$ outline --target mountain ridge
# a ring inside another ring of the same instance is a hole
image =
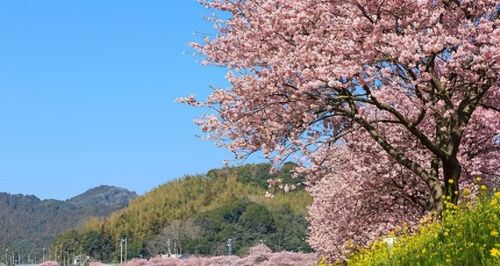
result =
[[[0,227],[8,230],[0,230],[0,248],[12,250],[19,252],[24,252],[28,251],[41,254],[43,246],[47,246],[57,235],[80,224],[90,217],[104,217],[117,210],[127,207],[130,201],[138,196],[136,193],[123,188],[104,185],[89,189],[67,200],[47,199],[40,199],[36,195],[28,194],[13,194],[5,192],[0,192]]]

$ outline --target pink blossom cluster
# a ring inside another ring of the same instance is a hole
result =
[[[375,238],[392,230],[398,225],[406,223],[411,227],[428,209],[428,198],[429,190],[423,182],[403,168],[394,164],[390,158],[382,152],[378,153],[364,153],[357,151],[345,151],[333,150],[326,163],[321,166],[326,172],[321,177],[309,190],[315,200],[309,209],[310,234],[309,241],[319,253],[338,259],[342,257],[354,249],[369,242]]]
[[[56,261],[44,261],[46,262],[42,262],[39,266],[59,266],[59,263]]]
[[[243,158],[253,152],[260,151],[277,164],[293,157],[301,164],[296,173],[305,174],[314,202],[310,209],[311,245],[322,254],[339,259],[356,246],[365,245],[378,236],[402,224],[412,225],[426,212],[443,209],[443,199],[447,197],[456,204],[464,186],[474,187],[473,178],[479,175],[486,181],[499,186],[500,166],[500,34],[499,5],[497,0],[452,1],[444,0],[342,0],[324,1],[306,0],[244,1],[214,0],[202,2],[207,6],[230,13],[229,19],[213,18],[219,35],[193,45],[205,58],[205,63],[228,67],[229,89],[216,89],[204,102],[192,97],[179,100],[194,106],[212,107],[214,112],[196,121],[212,140]]]
[[[311,266],[316,265],[318,259],[315,254],[311,254],[287,252],[274,252],[266,246],[261,244],[250,249],[248,256],[241,258],[237,256],[225,256],[203,257],[197,257],[195,256],[183,259],[155,257],[148,260],[142,259],[134,259],[120,265],[125,266],[218,266],[225,265],[230,266],[234,265],[245,266],[294,266],[298,265],[305,266]],[[98,266],[98,264],[94,264],[94,266]]]

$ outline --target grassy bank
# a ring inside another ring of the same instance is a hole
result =
[[[429,219],[423,222],[415,233],[399,232],[393,247],[389,248],[382,240],[376,242],[369,248],[361,250],[348,259],[348,265],[464,265],[500,265],[500,192],[488,195],[483,191],[482,199],[460,204],[458,207],[449,203],[441,221]]]
[[[362,250],[349,259],[349,265],[500,265],[500,191],[490,196],[484,196],[482,200],[456,206],[448,203],[447,209],[444,213],[442,221],[436,221],[425,224],[414,234],[407,234],[397,238],[394,246],[390,249],[381,241],[376,242],[370,249]]]

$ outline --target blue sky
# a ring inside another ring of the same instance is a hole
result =
[[[200,65],[188,45],[189,41],[200,39],[200,35],[193,32],[214,34],[213,26],[202,17],[211,12],[194,1],[0,1],[0,192],[33,194],[43,198],[65,199],[92,187],[103,184],[120,186],[142,193],[162,183],[185,174],[202,173],[212,168],[221,167],[223,159],[233,159],[232,154],[196,137],[200,132],[191,121],[205,111],[174,102],[175,98],[192,94],[206,97],[210,85],[225,87],[224,69]]]

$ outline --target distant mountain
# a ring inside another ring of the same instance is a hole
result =
[[[55,237],[62,232],[74,227],[80,224],[90,217],[104,217],[117,210],[127,207],[130,200],[138,196],[136,193],[125,189],[111,186],[100,186],[91,189],[66,201],[56,200],[41,200],[37,197],[32,195],[14,195],[6,193],[0,193],[0,250],[4,250],[8,249],[17,252],[25,254],[30,252],[34,252],[41,255],[43,245],[48,246]]]
[[[136,192],[132,192],[125,189],[111,186],[107,186],[103,185],[103,186],[96,187],[89,190],[66,201],[66,202],[83,209],[87,211],[91,216],[100,217],[104,217],[108,215],[112,212],[116,210],[121,209],[127,206],[129,201],[137,196]]]

